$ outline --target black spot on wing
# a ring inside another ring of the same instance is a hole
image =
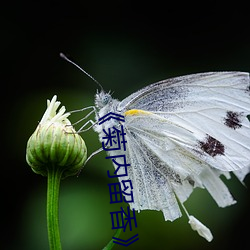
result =
[[[246,91],[246,92],[250,94],[250,85],[248,85]]]
[[[208,135],[207,136],[204,141],[199,141],[199,145],[202,150],[211,156],[214,157],[217,155],[224,155],[224,150],[225,152],[224,146],[221,142],[212,137]]]
[[[194,187],[195,183],[195,181],[189,176],[186,178],[190,185]]]
[[[242,127],[241,122],[242,113],[230,111],[227,111],[226,117],[224,119],[224,124],[228,127],[233,129],[237,129],[241,127]]]

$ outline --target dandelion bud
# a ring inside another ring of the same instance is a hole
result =
[[[56,101],[57,96],[54,96],[51,101],[47,100],[47,109],[44,114],[41,121],[34,132],[29,139],[27,145],[26,158],[27,162],[35,173],[47,176],[49,168],[58,168],[62,173],[62,177],[65,177],[76,174],[80,169],[85,161],[87,156],[87,150],[84,142],[80,135],[76,133],[70,122],[67,118],[71,113],[65,113],[66,109],[63,105],[57,113],[56,112],[61,102]]]

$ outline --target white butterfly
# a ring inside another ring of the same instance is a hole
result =
[[[119,128],[122,123],[126,135],[127,147],[126,154],[127,162],[131,164],[128,168],[128,176],[119,177],[119,181],[131,179],[133,186],[134,203],[130,203],[130,207],[138,211],[148,209],[162,211],[166,220],[172,221],[181,216],[177,198],[182,205],[188,216],[191,227],[208,240],[212,240],[212,235],[209,229],[188,213],[183,204],[190,195],[195,187],[206,188],[220,208],[236,203],[227,187],[219,177],[224,174],[228,179],[232,171],[241,182],[249,171],[250,173],[250,123],[247,117],[250,113],[250,93],[249,74],[240,72],[211,72],[178,77],[161,81],[150,85],[130,95],[121,102],[112,98],[110,94],[102,91],[96,94],[95,105],[97,113],[96,120],[110,112],[125,115],[125,123],[112,119],[100,125],[94,125],[94,130],[99,133],[100,142],[106,134],[102,131],[112,127]],[[112,156],[124,153],[115,151],[107,151]],[[124,169],[120,168],[117,174],[123,174]],[[115,170],[118,166],[114,164]]]

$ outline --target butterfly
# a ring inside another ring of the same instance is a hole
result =
[[[209,229],[195,218],[189,214],[183,204],[196,187],[205,188],[220,207],[225,207],[236,203],[220,176],[224,175],[229,179],[232,172],[241,182],[250,171],[250,123],[247,117],[250,113],[250,91],[249,74],[242,72],[207,72],[172,78],[154,83],[139,90],[121,101],[115,99],[108,93],[102,90],[96,94],[95,99],[96,121],[93,128],[99,135],[100,142],[105,136],[105,132],[110,128],[118,129],[123,126],[127,142],[125,154],[128,164],[127,175],[119,177],[119,182],[131,180],[133,184],[134,203],[129,203],[131,209],[139,210],[159,210],[163,212],[165,220],[173,221],[182,215],[179,203],[184,208],[192,228],[209,241],[213,239]],[[97,120],[110,112],[125,116],[125,121],[119,121],[112,119],[99,125]],[[111,157],[125,152],[107,151]],[[117,172],[118,175],[124,175],[121,167]],[[117,164],[113,165],[117,171]]]
[[[121,101],[113,98],[110,93],[105,92],[101,84],[85,71],[61,53],[61,57],[74,65],[98,84],[102,90],[95,95],[95,106],[84,108],[80,110],[93,109],[90,113],[83,118],[79,122],[88,118],[92,113],[96,114],[95,121],[89,120],[80,128],[79,132],[85,131],[92,127],[99,134],[99,138],[102,143],[109,129],[113,128],[118,131],[122,127],[124,131],[121,135],[126,135],[126,147],[125,154],[128,164],[126,171],[118,166],[124,164],[120,159],[112,160],[120,184],[130,180],[133,185],[134,202],[129,203],[131,209],[138,210],[161,210],[166,221],[173,221],[182,216],[180,204],[188,217],[191,228],[207,240],[211,241],[213,237],[209,229],[193,216],[189,214],[183,203],[187,200],[195,188],[199,187],[208,191],[219,207],[226,207],[236,202],[225,184],[220,177],[224,175],[228,180],[233,173],[242,183],[245,177],[250,171],[250,87],[249,74],[245,72],[215,72],[199,73],[172,78],[154,83],[137,91]],[[110,113],[124,117],[124,119],[109,119],[104,123],[98,121]],[[124,152],[107,150],[110,159],[117,154],[121,156]],[[90,155],[86,162],[94,155],[103,149],[103,147]],[[88,123],[92,124],[89,128],[84,129]]]

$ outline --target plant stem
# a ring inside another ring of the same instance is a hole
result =
[[[115,243],[113,241],[113,237],[110,241],[102,250],[110,250],[114,247]],[[123,229],[121,228],[117,229],[117,230],[114,235],[114,237],[118,238],[121,233]],[[125,216],[123,213],[123,218],[125,218]]]
[[[110,250],[114,247],[115,243],[114,244],[113,239],[109,240],[111,241],[101,250]],[[121,228],[119,229],[117,229],[116,234],[115,232],[114,237],[118,238],[120,234],[123,229]]]
[[[53,166],[48,168],[47,197],[47,223],[48,235],[50,250],[61,250],[60,234],[59,227],[59,210],[58,212],[59,204],[59,192],[61,176],[63,171],[57,166]]]

